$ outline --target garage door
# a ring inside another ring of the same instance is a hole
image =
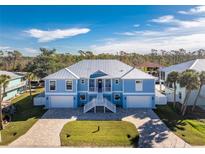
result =
[[[152,106],[152,101],[151,96],[127,96],[127,108],[151,108]]]
[[[74,107],[73,96],[51,96],[51,107],[54,108],[72,108]]]

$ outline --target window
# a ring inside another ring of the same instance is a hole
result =
[[[81,84],[85,84],[85,80],[83,79],[81,79]]]
[[[142,80],[137,80],[136,79],[135,84],[136,91],[142,91],[143,89],[143,84]]]
[[[182,94],[183,93],[179,92],[179,99],[182,99]]]
[[[119,79],[116,79],[115,82],[115,84],[119,84]]]
[[[86,95],[85,94],[81,94],[80,96],[80,100],[83,101],[87,100],[86,99]]]
[[[111,91],[111,80],[110,79],[106,79],[105,82],[105,91]]]
[[[93,79],[89,79],[89,91],[94,91],[95,90],[94,86],[95,88],[95,80]]]
[[[66,90],[71,91],[73,87],[72,82],[72,80],[67,80],[66,83]]]
[[[50,91],[55,91],[56,89],[56,81],[50,81]]]
[[[115,94],[114,97],[115,102],[116,101],[120,101],[120,99],[121,99],[119,94]]]

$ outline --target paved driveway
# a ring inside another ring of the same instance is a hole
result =
[[[20,147],[59,147],[60,145],[60,141],[59,134],[65,123],[66,123],[69,121],[75,120],[75,117],[73,117],[73,113],[71,112],[67,112],[63,109],[58,109],[60,110],[49,110],[43,115],[41,119],[39,119],[27,133],[16,140],[9,145],[9,146]]]
[[[26,134],[22,136],[12,143],[11,142],[10,146],[26,147],[60,147],[60,140],[59,135],[62,128],[64,124],[70,121],[78,119],[79,120],[121,120],[128,121],[134,124],[138,130],[140,134],[139,147],[181,147],[191,147],[181,139],[171,132],[152,110],[140,109],[126,109],[128,110],[121,109],[117,109],[117,113],[112,113],[108,112],[104,114],[105,113],[94,113],[90,112],[83,115],[82,109],[53,109],[47,111]]]

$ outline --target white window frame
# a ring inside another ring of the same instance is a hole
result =
[[[120,80],[119,79],[115,79],[115,83],[117,85],[119,85]],[[117,84],[116,82],[117,80],[118,82]]]
[[[49,80],[49,91],[56,91],[57,87],[57,81],[55,80]],[[50,86],[50,82],[51,82],[54,81],[55,83],[55,90],[51,90]]]
[[[135,91],[143,91],[143,80],[135,80],[135,87]],[[136,82],[139,81],[141,82],[141,87],[139,87],[141,88],[137,87],[137,83]]]
[[[65,80],[65,91],[73,91],[73,80],[69,79],[67,80]],[[72,83],[72,89],[67,89],[67,81],[71,81]]]

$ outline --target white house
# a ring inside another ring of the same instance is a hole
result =
[[[186,70],[194,70],[198,72],[205,71],[205,59],[195,59],[197,60],[193,60],[178,64],[167,67],[160,69],[160,76],[161,80],[166,81],[168,74],[172,72],[173,71],[179,72],[180,73]],[[186,89],[179,86],[181,85],[177,84],[177,89],[176,91],[177,95],[176,100],[181,103],[183,103],[184,102]],[[165,92],[167,96],[168,102],[173,102],[174,99],[173,94],[173,85],[167,85],[165,88]],[[199,98],[197,102],[198,105],[205,105],[205,84],[202,88]],[[193,90],[191,94],[188,101],[188,105],[193,105],[195,99],[198,92],[198,90]]]

